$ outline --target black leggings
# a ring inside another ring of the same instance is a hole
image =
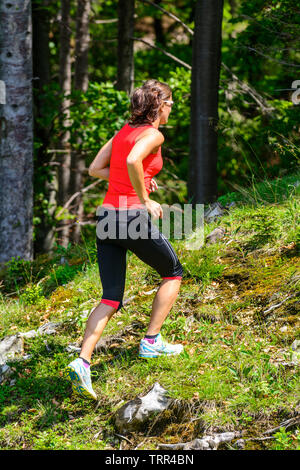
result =
[[[114,307],[118,310],[123,306],[123,299],[125,284],[126,274],[127,248],[139,258],[158,272],[162,278],[181,279],[183,274],[183,268],[172,246],[169,241],[159,230],[155,224],[152,224],[150,215],[146,209],[113,209],[101,207],[97,214],[97,235],[96,240],[99,271],[103,290],[101,302]],[[142,237],[134,239],[131,234],[134,233],[128,229],[130,224],[137,227],[136,232],[140,231]],[[107,226],[106,222],[111,223],[112,220],[116,231],[112,237],[110,229],[104,234]],[[122,211],[122,217],[119,216]],[[126,232],[126,238],[123,237]],[[135,223],[133,219],[137,219]]]

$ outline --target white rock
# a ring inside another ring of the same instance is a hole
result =
[[[168,408],[172,400],[167,395],[168,393],[157,381],[150,391],[144,396],[135,398],[124,405],[118,410],[115,416],[115,423],[118,429],[123,433],[128,431],[137,430],[149,419],[158,413]]]
[[[30,331],[23,333],[19,333],[20,336],[26,338],[32,338],[37,336],[38,335],[37,331],[33,330],[30,330]]]
[[[60,322],[49,322],[45,324],[38,328],[38,333],[42,335],[46,334],[49,335],[54,334],[58,331],[56,330],[63,324]]]
[[[23,349],[24,343],[23,338],[18,334],[14,335],[5,337],[1,342],[0,340],[0,365],[4,364],[9,360],[14,358],[16,354],[21,354],[23,353]]]

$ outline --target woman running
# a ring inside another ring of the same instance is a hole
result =
[[[68,377],[71,381],[73,390],[81,395],[98,400],[92,387],[90,375],[90,364],[93,351],[106,325],[115,312],[121,309],[125,285],[126,271],[126,255],[128,249],[160,274],[162,280],[153,302],[150,322],[146,333],[139,346],[139,356],[145,358],[153,358],[163,355],[176,355],[183,351],[183,346],[179,344],[174,345],[166,343],[161,337],[160,330],[178,295],[183,273],[183,268],[170,242],[151,221],[151,215],[154,219],[163,217],[163,211],[161,205],[149,197],[150,192],[158,188],[153,178],[162,168],[161,146],[164,141],[164,136],[158,129],[160,125],[166,124],[173,105],[171,88],[166,84],[155,80],[148,80],[139,88],[135,89],[131,97],[131,117],[121,130],[102,147],[89,168],[89,175],[110,181],[108,189],[102,204],[97,212],[98,218],[96,238],[99,270],[103,291],[101,301],[88,318],[79,358],[70,363],[67,368]],[[144,234],[139,238],[129,235],[138,229]],[[104,230],[104,225],[110,227],[109,232]]]

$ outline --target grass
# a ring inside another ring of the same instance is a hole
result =
[[[120,442],[113,425],[113,413],[125,402],[148,391],[155,381],[159,382],[181,406],[181,412],[166,413],[144,433],[136,433],[129,436],[131,443],[122,441],[123,448],[155,449],[158,442],[188,441],[210,431],[243,430],[246,438],[258,436],[294,415],[299,395],[299,378],[296,367],[281,364],[291,359],[291,344],[297,336],[299,301],[299,196],[294,175],[275,182],[267,182],[248,189],[239,200],[240,192],[233,197],[238,202],[224,217],[205,227],[205,235],[218,225],[226,230],[225,237],[214,245],[206,245],[194,251],[184,249],[184,244],[179,240],[171,241],[185,269],[179,296],[163,326],[162,334],[169,340],[185,344],[185,352],[177,357],[145,361],[137,357],[138,343],[147,325],[154,295],[145,295],[159,285],[160,277],[133,254],[129,253],[125,297],[134,297],[107,325],[104,335],[121,334],[124,341],[117,341],[93,356],[93,384],[100,399],[97,405],[72,395],[69,383],[63,377],[63,369],[76,355],[66,352],[67,345],[82,340],[86,318],[101,297],[101,286],[93,241],[67,249],[57,246],[51,256],[43,255],[31,263],[13,260],[2,273],[3,282],[0,303],[0,337],[37,328],[46,321],[62,321],[63,326],[56,335],[24,339],[24,352],[29,355],[27,359],[11,361],[12,375],[2,382],[0,392],[0,449],[119,449]],[[299,432],[295,429],[277,431],[271,441],[246,441],[246,449],[299,449]],[[292,297],[266,315],[266,309],[289,296]],[[274,189],[272,198],[262,200],[268,186]],[[135,326],[124,331],[133,321]],[[253,202],[253,194],[260,195]]]

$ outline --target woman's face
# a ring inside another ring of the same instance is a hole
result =
[[[163,102],[163,104],[161,110],[160,124],[165,124],[168,122],[168,118],[172,108],[172,103],[171,105],[172,99],[172,93],[169,97],[164,100],[168,102]]]

